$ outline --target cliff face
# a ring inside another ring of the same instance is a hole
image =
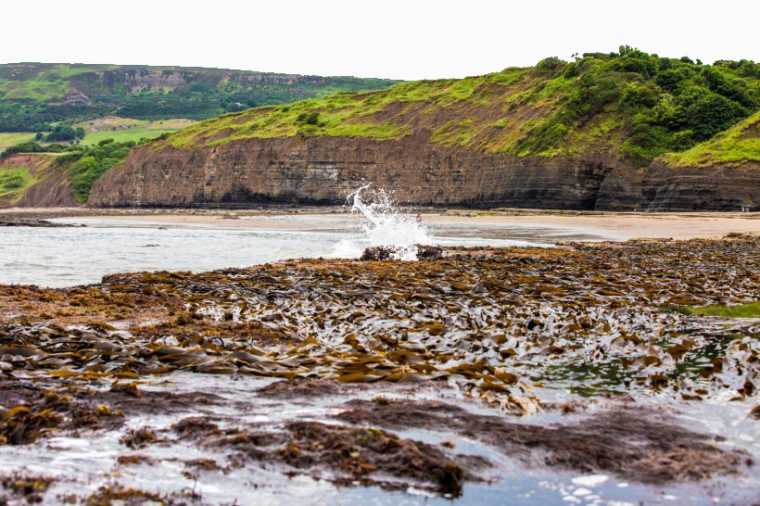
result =
[[[760,163],[751,161],[738,166],[731,164],[715,164],[708,167],[672,167],[663,163],[654,163],[649,168],[642,183],[642,193],[649,211],[686,211],[709,210],[736,211],[744,207],[754,210],[760,209]]]
[[[405,83],[372,93],[342,94],[280,106],[250,109],[199,123],[133,151],[124,165],[115,168],[95,184],[88,203],[95,206],[248,206],[268,202],[337,203],[365,183],[392,190],[400,203],[496,207],[500,206],[614,210],[673,210],[734,209],[760,202],[760,112],[750,115],[760,103],[760,79],[730,63],[705,67],[681,60],[662,58],[623,47],[619,55],[590,54],[572,64],[548,57],[533,68],[515,69],[457,80],[440,80]]]
[[[132,151],[126,162],[105,174],[93,186],[88,204],[99,207],[144,206],[200,206],[241,207],[273,202],[326,204],[344,202],[347,195],[366,183],[395,191],[396,200],[402,203],[485,207],[502,206],[571,209],[594,209],[599,196],[600,187],[613,168],[605,159],[557,160],[482,153],[432,144],[423,136],[409,136],[398,140],[378,141],[369,139],[296,137],[265,139],[244,139],[217,146],[188,150],[166,147],[154,153],[149,145]]]
[[[296,137],[265,139],[244,139],[217,146],[185,150],[168,146],[154,152],[150,145],[133,150],[125,163],[109,171],[94,184],[88,204],[97,207],[250,207],[266,203],[342,204],[349,194],[365,184],[372,183],[374,187],[394,190],[397,202],[405,204],[457,205],[473,207],[513,207],[559,209],[663,211],[738,210],[745,205],[755,210],[760,204],[760,163],[748,162],[738,167],[720,164],[707,168],[676,168],[657,162],[646,168],[635,168],[602,157],[579,159],[524,157],[483,153],[433,144],[423,137],[410,136],[398,140],[378,141],[369,139]],[[41,203],[41,196],[32,200]]]
[[[0,172],[16,169],[22,169],[28,172],[32,179],[31,184],[25,188],[19,190],[18,196],[10,195],[6,198],[0,198],[0,207],[79,207],[80,205],[75,199],[71,191],[71,187],[66,174],[66,167],[55,165],[53,156],[41,154],[24,153],[11,156],[2,161]]]

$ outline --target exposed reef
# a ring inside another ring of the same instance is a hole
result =
[[[18,286],[0,286],[0,483],[11,483],[0,494],[6,500],[25,497],[92,502],[127,498],[182,503],[250,502],[261,496],[292,500],[297,476],[323,487],[348,487],[342,493],[368,486],[395,493],[409,491],[475,501],[487,489],[512,497],[514,484],[529,481],[533,487],[580,473],[627,486],[632,497],[651,499],[673,487],[697,502],[712,497],[717,483],[733,503],[756,497],[756,450],[742,439],[681,413],[722,408],[734,422],[754,424],[759,376],[756,320],[688,316],[685,308],[712,304],[737,305],[755,302],[760,288],[758,238],[739,236],[720,240],[662,241],[560,245],[556,248],[436,249],[424,261],[356,260],[295,260],[244,269],[227,269],[205,273],[169,272],[116,274],[93,286],[58,289]],[[102,446],[96,470],[79,461],[69,474],[47,472],[49,457],[91,445]],[[151,481],[157,465],[170,480]],[[617,485],[596,492],[613,500]]]

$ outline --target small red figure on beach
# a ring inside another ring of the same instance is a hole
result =
[[[422,218],[420,214],[417,214],[416,216],[416,220],[417,224],[421,224],[422,220]]]

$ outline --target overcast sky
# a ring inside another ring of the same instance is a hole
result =
[[[750,59],[760,62],[760,40],[757,35],[760,5],[756,0],[710,2],[671,0],[597,1],[379,0],[273,0],[261,1],[203,0],[129,0],[123,3],[98,0],[39,0],[6,2],[0,8],[0,63],[26,61],[199,66],[289,73],[408,79],[459,77],[495,72],[510,66],[531,66],[548,55],[570,60],[573,53],[614,51],[623,43],[663,56],[678,57],[686,55],[710,64],[717,59]]]

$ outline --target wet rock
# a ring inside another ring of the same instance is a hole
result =
[[[419,246],[417,256],[419,261],[429,261],[438,260],[442,258],[443,254],[443,250],[441,247],[429,246]]]
[[[4,474],[0,475],[0,484],[4,493],[0,491],[0,503],[5,504],[17,504],[12,498],[22,498],[27,504],[42,503],[47,489],[56,481],[50,477],[30,475],[16,472],[14,473]]]
[[[0,433],[5,444],[26,444],[53,434],[80,438],[92,431],[115,431],[134,415],[174,416],[168,427],[151,428],[161,448],[192,443],[227,469],[267,465],[279,472],[335,477],[336,482],[414,486],[456,495],[458,482],[477,478],[486,464],[471,456],[457,454],[457,439],[463,437],[527,466],[609,474],[644,483],[679,482],[735,473],[747,465],[748,455],[722,447],[718,439],[688,431],[676,420],[613,399],[656,395],[665,408],[732,397],[753,418],[760,381],[760,352],[757,322],[689,316],[667,309],[673,304],[740,304],[755,301],[760,290],[760,239],[743,236],[717,241],[633,241],[625,243],[565,244],[556,248],[448,249],[434,261],[413,262],[301,259],[264,266],[199,273],[133,273],[108,276],[101,285],[63,289],[0,286]],[[348,402],[337,420],[354,426],[329,425],[321,414],[307,426],[292,418],[255,424],[250,416],[265,408],[270,415],[286,404],[332,406],[353,396],[371,398]],[[411,462],[430,449],[389,431],[428,430],[440,437],[432,476],[404,476],[406,463],[393,472],[390,456]],[[172,375],[222,374],[229,383],[251,380],[253,385],[241,400],[225,392],[184,391],[170,379]],[[446,385],[476,404],[478,414],[448,403],[392,399],[425,397]],[[542,410],[568,417],[562,424],[541,425],[506,415],[530,416]],[[567,402],[544,402],[545,388],[572,392]],[[136,446],[152,444],[148,433],[128,440]],[[460,466],[465,474],[459,476],[447,462]]]
[[[75,227],[80,225],[56,223],[46,220],[41,219],[19,218],[7,217],[5,218],[0,218],[0,227],[41,227],[45,228],[58,227]]]
[[[149,504],[176,505],[197,503],[201,498],[199,494],[192,490],[187,490],[182,493],[177,493],[165,495],[153,492],[132,488],[125,487],[120,485],[106,485],[101,487],[94,493],[85,499],[84,503],[93,506],[109,506],[115,504],[136,505]]]
[[[461,493],[465,475],[464,469],[438,449],[428,444],[408,439],[402,439],[395,435],[378,429],[348,428],[313,422],[296,422],[287,426],[293,438],[278,451],[284,462],[298,468],[312,468],[316,466],[325,466],[342,472],[355,479],[375,473],[382,473],[406,480],[411,478],[432,487],[438,492],[451,497],[458,497]]]
[[[260,389],[256,392],[262,396],[281,399],[296,399],[314,397],[320,397],[330,395],[334,395],[342,391],[348,390],[350,387],[335,381],[325,380],[316,380],[294,379],[295,380],[278,381]]]
[[[123,444],[132,449],[138,449],[157,442],[159,439],[155,431],[148,427],[142,427],[144,428],[131,430],[120,439],[120,443]]]
[[[508,456],[521,458],[525,463],[531,463],[538,456],[545,465],[561,467],[586,473],[611,473],[625,479],[648,483],[659,483],[703,480],[717,475],[736,474],[743,466],[752,465],[752,460],[747,452],[719,448],[710,436],[693,432],[676,424],[674,420],[644,409],[634,410],[616,410],[591,416],[577,423],[548,426],[520,424],[509,422],[504,417],[477,415],[446,403],[402,401],[382,402],[355,400],[347,404],[347,410],[337,415],[338,419],[359,425],[368,424],[397,429],[449,430],[465,437],[479,440],[498,448]]]
[[[359,260],[368,261],[383,261],[392,259],[396,251],[393,247],[385,246],[372,246],[374,247],[369,247],[364,250]]]

